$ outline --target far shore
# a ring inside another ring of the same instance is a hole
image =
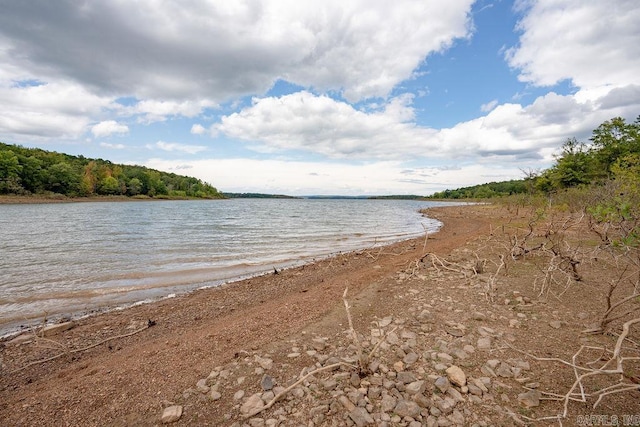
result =
[[[0,195],[0,204],[37,204],[60,203],[102,202],[106,202],[155,201],[180,200],[224,200],[226,199],[203,198],[169,197],[158,197],[136,196],[132,197],[126,196],[101,196],[79,197],[69,197],[62,195],[55,194],[51,195],[31,195],[27,196],[9,195]]]

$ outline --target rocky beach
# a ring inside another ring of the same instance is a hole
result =
[[[640,425],[640,398],[637,329],[620,338],[620,323],[612,322],[604,333],[590,333],[606,310],[607,281],[617,273],[614,266],[593,257],[578,264],[579,281],[546,280],[553,272],[543,255],[514,256],[514,239],[529,232],[531,212],[490,205],[431,208],[428,213],[445,225],[435,234],[386,246],[342,254],[297,267],[153,303],[115,311],[61,325],[45,333],[37,329],[0,343],[0,418],[6,426],[150,426],[166,424],[180,426],[412,426],[605,425],[615,419],[622,425]],[[595,375],[576,381],[578,373],[593,369],[593,359],[606,362],[620,339],[625,372],[612,375]],[[577,247],[594,247],[591,237],[578,225],[562,229],[564,239]]]

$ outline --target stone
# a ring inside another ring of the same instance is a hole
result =
[[[403,417],[409,417],[416,418],[420,413],[420,409],[419,405],[415,402],[403,399],[402,399],[397,402],[394,411],[398,416]]]
[[[210,388],[207,384],[207,379],[201,379],[197,382],[196,387],[196,388],[200,393],[205,394],[209,392]]]
[[[409,352],[403,359],[403,361],[406,365],[410,365],[414,363],[418,360],[420,356],[417,354],[413,352]]]
[[[172,423],[180,419],[183,411],[183,407],[179,405],[174,405],[164,409],[161,418],[161,422],[164,424]]]
[[[391,324],[393,320],[394,319],[390,316],[388,316],[378,321],[378,326],[381,328],[383,328]]]
[[[477,345],[475,346],[479,349],[477,350],[486,351],[490,350],[491,346],[491,338],[487,336],[488,337],[482,337],[477,340]]]
[[[233,397],[235,401],[236,400],[239,400],[243,398],[245,394],[244,390],[240,390],[236,392]]]
[[[272,390],[274,386],[274,382],[273,378],[268,375],[263,375],[262,379],[260,384],[263,390],[266,391]]]
[[[510,378],[514,376],[514,375],[510,366],[505,363],[501,363],[497,370],[495,371],[498,376],[505,378]]]
[[[355,423],[357,427],[362,427],[373,424],[374,420],[365,408],[360,407],[356,407],[356,408],[349,412],[349,416],[354,423]]]
[[[446,371],[448,378],[450,382],[461,387],[466,385],[466,375],[462,369],[455,365],[451,365]]]
[[[554,320],[556,321],[550,321],[549,324],[552,328],[556,329],[560,329],[562,326],[562,322],[560,321]]]
[[[461,337],[465,335],[464,331],[456,327],[452,326],[445,326],[445,331],[449,334],[455,337]]]
[[[417,377],[411,372],[405,371],[401,371],[403,372],[398,372],[397,375],[396,379],[400,382],[404,384],[408,384],[417,381]]]
[[[473,312],[471,316],[472,319],[478,321],[483,321],[487,320],[487,316],[483,313],[479,312]]]
[[[405,389],[406,393],[410,394],[411,395],[419,394],[423,393],[426,387],[425,381],[419,380],[421,381],[417,381],[407,384]]]
[[[346,410],[350,412],[354,410],[356,407],[345,395],[341,395],[338,399],[338,400]]]
[[[442,353],[438,353],[437,356],[440,361],[448,363],[452,363],[453,361],[453,357],[450,355],[446,353],[440,352]]]
[[[326,347],[326,340],[323,338],[319,337],[313,339],[311,344],[316,351],[323,351]]]
[[[393,411],[397,403],[397,399],[394,397],[390,395],[387,394],[382,397],[381,404],[381,408],[382,412],[388,412]]]
[[[423,394],[417,394],[413,396],[412,397],[413,402],[414,401],[422,408],[428,409],[431,405],[431,400],[428,398]]]
[[[541,392],[537,390],[531,390],[524,393],[518,394],[518,400],[520,404],[527,408],[537,407],[540,404]]]
[[[398,335],[394,332],[389,332],[386,337],[386,341],[391,345],[395,345],[399,344],[400,341]]]
[[[211,390],[209,397],[212,401],[216,401],[220,399],[222,397],[221,393],[220,393],[216,390]]]
[[[242,415],[247,416],[256,412],[264,407],[264,403],[259,392],[250,396],[242,405],[240,409]]]
[[[451,386],[451,384],[447,377],[438,377],[435,382],[435,387],[443,393],[445,393]]]
[[[253,418],[248,420],[249,427],[263,427],[265,426],[265,422],[263,418]]]
[[[263,358],[259,356],[255,355],[254,361],[260,365],[260,367],[264,369],[264,370],[268,370],[272,368],[273,366],[273,360],[269,358]]]

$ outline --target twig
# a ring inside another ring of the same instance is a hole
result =
[[[111,337],[83,348],[66,351],[57,355],[47,358],[31,362],[26,365],[12,371],[10,371],[10,374],[16,373],[26,369],[32,366],[51,361],[63,356],[64,355],[73,354],[83,352],[96,347],[107,342],[114,340],[131,336],[141,332],[149,328],[151,324],[151,322],[143,327],[130,333],[120,335]]]
[[[298,385],[305,381],[309,377],[321,372],[334,369],[344,365],[354,368],[356,367],[345,362],[338,362],[330,365],[328,365],[310,372],[283,390],[279,393],[270,401],[265,405],[259,408],[257,408],[249,413],[243,416],[244,420],[250,418],[256,415],[261,412],[270,408],[280,399],[286,394]]]

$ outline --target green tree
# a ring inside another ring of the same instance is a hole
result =
[[[19,162],[18,158],[12,151],[6,150],[2,150],[0,153],[0,193],[14,193],[19,192],[23,188],[20,184],[20,172],[22,171],[22,167]]]
[[[592,159],[585,144],[577,141],[575,138],[569,138],[562,147],[562,153],[557,157],[556,164],[550,171],[550,180],[555,188],[566,188],[589,183],[592,181],[593,164]]]
[[[61,162],[53,165],[47,169],[48,181],[47,189],[53,192],[71,196],[77,196],[80,185],[80,176],[69,163]]]
[[[129,180],[127,187],[127,194],[133,196],[140,194],[141,194],[143,187],[143,183],[137,178],[133,178]]]
[[[593,149],[593,155],[598,163],[598,168],[604,177],[611,177],[611,168],[618,159],[633,153],[640,153],[640,115],[633,124],[627,124],[623,118],[617,117],[602,123],[598,128],[594,130],[591,138]]]
[[[99,182],[98,187],[98,193],[105,195],[111,195],[122,194],[120,184],[118,180],[112,176],[108,176]]]

